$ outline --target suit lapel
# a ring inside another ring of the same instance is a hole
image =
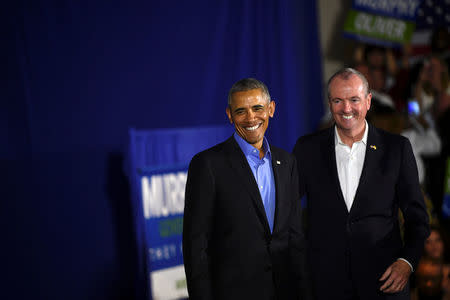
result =
[[[321,148],[324,153],[322,157],[326,157],[326,166],[328,170],[327,174],[330,174],[333,179],[334,186],[336,194],[343,207],[348,214],[348,212],[343,195],[341,188],[338,174],[337,167],[335,148],[335,130],[333,125],[329,130],[329,134],[328,138],[324,144]]]
[[[246,158],[233,136],[227,140],[228,157],[230,164],[232,168],[235,172],[239,182],[243,184],[245,189],[249,194],[251,198],[256,211],[259,218],[264,227],[265,232],[270,235],[270,228],[267,220],[263,203],[261,196],[257,187],[257,184]]]
[[[272,161],[272,168],[274,176],[275,186],[275,205],[273,233],[278,229],[279,218],[285,216],[284,208],[287,206],[281,201],[285,201],[290,198],[285,196],[283,187],[282,182],[280,178],[281,174],[285,172],[286,165],[281,159],[279,154],[277,150],[271,147]]]
[[[377,129],[368,123],[369,127],[366,149],[364,162],[358,186],[355,195],[352,207],[351,208],[350,213],[353,213],[358,210],[361,205],[361,196],[365,193],[367,185],[369,184],[369,176],[379,164],[380,162],[379,158],[383,156],[382,155],[384,148],[381,143]]]

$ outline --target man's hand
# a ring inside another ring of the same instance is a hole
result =
[[[402,291],[407,283],[410,275],[412,273],[411,268],[406,262],[401,260],[397,260],[392,264],[388,267],[382,276],[379,280],[381,281],[385,281],[383,285],[380,288],[381,291],[385,293],[396,293]]]

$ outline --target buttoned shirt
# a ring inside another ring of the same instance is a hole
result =
[[[361,140],[353,143],[352,148],[342,142],[337,129],[335,126],[335,150],[337,169],[341,189],[348,211],[350,211],[356,192],[358,186],[364,163],[368,132],[368,125],[366,121],[364,135]]]
[[[266,138],[264,136],[263,145],[264,155],[262,159],[259,156],[259,150],[248,143],[235,132],[234,137],[244,154],[251,169],[258,187],[263,203],[271,232],[273,231],[275,207],[275,184],[272,166],[270,147]]]

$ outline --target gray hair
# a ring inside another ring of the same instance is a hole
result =
[[[233,84],[233,85],[229,91],[228,96],[228,106],[232,105],[231,104],[232,99],[232,95],[237,92],[248,91],[248,90],[259,89],[261,90],[267,102],[270,102],[271,98],[267,87],[264,83],[254,78],[245,78],[240,80]]]
[[[330,85],[333,80],[338,77],[342,79],[347,80],[353,75],[357,76],[362,81],[365,91],[366,98],[370,91],[368,82],[364,75],[358,71],[352,68],[343,68],[332,75],[328,81],[327,86],[327,93],[329,101],[331,97],[330,92]]]

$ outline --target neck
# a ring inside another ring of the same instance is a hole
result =
[[[364,122],[364,126],[359,130],[352,130],[354,131],[348,130],[344,130],[338,127],[337,130],[339,136],[343,143],[347,145],[351,148],[353,144],[354,143],[359,141],[363,138],[366,126]]]
[[[265,154],[263,149],[261,149],[263,148],[259,149],[259,158],[262,159],[263,158]]]
[[[254,147],[259,151],[259,155],[260,159],[263,158],[265,153],[264,154],[263,143],[262,141],[254,144],[251,145]]]

